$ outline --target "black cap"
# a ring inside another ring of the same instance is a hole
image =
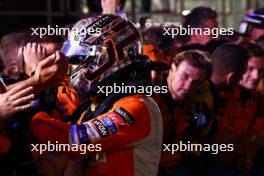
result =
[[[250,32],[252,27],[255,28],[264,29],[264,15],[259,14],[255,13],[250,13],[252,14],[247,14],[242,20],[239,27],[238,32],[239,33],[243,35],[248,35]]]

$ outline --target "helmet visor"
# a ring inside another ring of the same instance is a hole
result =
[[[96,46],[94,45],[89,45],[75,41],[71,41],[69,40],[65,42],[64,42],[63,46],[61,50],[62,53],[69,58],[69,62],[72,64],[78,64],[85,60],[86,59],[91,56],[95,56],[96,52]]]

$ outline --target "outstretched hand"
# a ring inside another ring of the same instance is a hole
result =
[[[31,106],[31,100],[33,100],[34,96],[33,92],[33,88],[32,86],[28,87],[26,84],[22,84],[15,87],[14,87],[7,92],[0,94],[0,120],[3,120],[8,118],[18,112],[23,111],[30,108]]]
[[[33,76],[23,81],[14,84],[7,87],[7,90],[11,90],[13,87],[18,85],[25,84],[28,86],[33,86],[34,90],[34,94],[37,94],[44,90],[46,90],[51,87],[58,85],[63,79],[66,75],[68,71],[68,60],[63,54],[58,51],[56,51],[56,52],[43,60],[40,61],[37,66],[35,72]]]

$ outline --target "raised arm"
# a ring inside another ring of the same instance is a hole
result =
[[[35,95],[36,94],[51,87],[58,85],[62,80],[67,73],[68,69],[68,60],[63,54],[58,51],[57,52],[51,55],[45,59],[39,62],[37,66],[33,76],[25,80],[7,87],[7,90],[9,90],[13,87],[21,84],[25,84],[27,86],[32,86],[34,90]]]

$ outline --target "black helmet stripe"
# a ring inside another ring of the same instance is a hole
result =
[[[136,40],[138,40],[137,36],[138,36],[137,32],[133,32],[133,33],[119,43],[117,45],[116,43],[116,48],[118,56],[119,61],[120,60],[124,59],[125,56],[124,55],[123,49],[130,43],[131,43]]]

